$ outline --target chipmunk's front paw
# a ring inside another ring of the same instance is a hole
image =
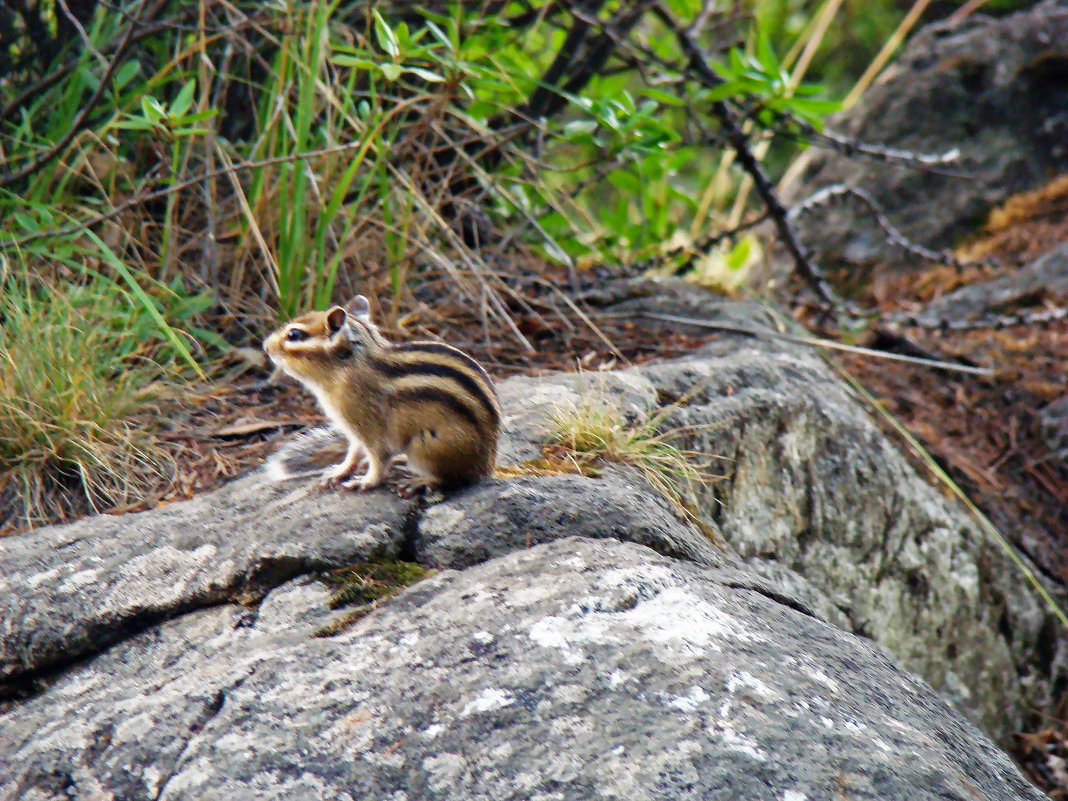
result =
[[[353,477],[339,485],[348,490],[355,490],[359,492],[366,492],[382,484],[384,480],[384,474],[381,466],[377,469],[369,465],[367,471],[361,476]]]
[[[362,459],[353,466],[343,464],[325,471],[318,484],[319,489],[324,490],[340,487],[346,488],[350,488],[354,481],[351,477],[367,464],[366,459]]]

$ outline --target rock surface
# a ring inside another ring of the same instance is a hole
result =
[[[256,476],[242,479],[197,499],[134,515],[93,518],[0,541],[0,682],[51,668],[99,650],[141,628],[197,608],[258,596],[293,577],[361,560],[397,558],[405,535],[406,506],[392,495],[336,494],[328,503],[305,489],[271,487]]]
[[[608,540],[565,539],[424,580],[340,636],[320,640],[309,636],[325,600],[314,583],[292,582],[268,596],[254,625],[233,629],[231,608],[219,607],[190,614],[119,645],[4,717],[5,748],[0,753],[0,798],[30,801],[76,797],[139,799],[494,799],[812,799],[1040,799],[1006,757],[921,682],[902,672],[866,642],[763,596],[723,585],[716,570],[661,557],[640,546]]]
[[[958,236],[977,227],[992,207],[1016,192],[1037,187],[1068,169],[1068,1],[1048,0],[1028,10],[996,20],[976,14],[958,27],[931,26],[916,34],[893,66],[866,92],[858,106],[831,119],[829,127],[864,142],[934,156],[957,148],[962,156],[948,168],[965,175],[958,177],[860,157],[848,158],[829,151],[811,150],[807,166],[787,197],[792,203],[827,185],[842,183],[867,190],[882,206],[892,223],[914,241],[938,249],[949,248]],[[797,223],[804,242],[828,268],[844,262],[855,267],[903,259],[901,251],[889,244],[867,208],[853,201],[805,214]]]
[[[1049,297],[1068,297],[1068,245],[1062,245],[1032,261],[1017,271],[991,280],[968,285],[955,290],[927,304],[918,319],[921,324],[937,327],[942,320],[962,321],[990,319],[992,315],[1005,315],[1016,304],[1032,305],[1038,300]]]
[[[690,431],[685,441],[693,450],[721,457],[713,469],[724,476],[699,504],[734,549],[761,573],[798,574],[819,594],[807,602],[827,619],[837,620],[831,606],[847,619],[847,630],[871,638],[950,698],[973,719],[1005,743],[1020,728],[1022,708],[1050,708],[1068,687],[1068,639],[1046,604],[1031,590],[1005,551],[962,510],[921,479],[822,360],[800,347],[724,338],[705,347],[697,358],[651,365],[642,369],[664,402],[689,395],[687,403],[669,416],[668,423]],[[791,593],[801,589],[787,577]]]
[[[1050,444],[1051,451],[1056,458],[1068,461],[1068,395],[1064,395],[1048,404],[1043,408],[1039,416],[1039,420],[1043,433]]]
[[[986,534],[916,475],[819,357],[803,347],[733,335],[715,340],[687,359],[622,371],[506,381],[500,385],[505,429],[499,461],[510,466],[536,455],[547,428],[544,412],[599,392],[637,421],[671,405],[667,419],[692,447],[719,457],[709,469],[723,477],[698,500],[721,546],[683,519],[629,469],[606,469],[600,479],[571,475],[495,479],[427,506],[379,491],[365,495],[311,492],[299,483],[271,487],[256,473],[193,501],[125,517],[103,517],[0,541],[0,668],[10,697],[0,708],[1,799],[116,798],[384,798],[461,797],[584,798],[610,787],[617,797],[823,798],[845,785],[853,798],[971,797],[969,785],[988,798],[1035,797],[995,748],[903,668],[914,671],[999,740],[1017,731],[1027,705],[1047,710],[1068,677],[1065,642],[1048,611]],[[329,618],[319,572],[360,560],[399,558],[456,570],[419,583],[334,639],[310,636]],[[679,283],[666,282],[618,308],[700,307],[700,296]],[[703,316],[767,327],[775,314],[755,304],[708,305]],[[895,667],[855,635],[867,638],[904,668]]]

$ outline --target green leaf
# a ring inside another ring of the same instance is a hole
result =
[[[168,115],[162,105],[155,98],[150,95],[144,95],[141,99],[141,106],[143,115],[150,123],[155,124],[159,122]]]
[[[633,195],[637,195],[641,189],[641,183],[637,177],[633,173],[621,170],[617,170],[608,174],[607,179],[612,185],[624,192]]]
[[[744,93],[743,92],[739,82],[731,80],[724,83],[717,87],[708,90],[702,94],[702,99],[709,103],[721,101]]]
[[[748,68],[743,58],[741,51],[737,48],[731,48],[728,55],[730,64],[731,76],[740,75],[747,71]]]
[[[375,9],[374,14],[376,36],[379,46],[392,58],[396,58],[400,53],[398,42],[394,33],[379,12]],[[389,80],[395,80],[395,77]]]
[[[564,136],[569,140],[574,140],[580,138],[587,138],[597,129],[598,125],[596,121],[590,120],[573,120],[564,125],[563,132]]]
[[[426,69],[414,67],[407,67],[404,71],[416,75],[426,81],[432,83],[437,83],[444,82],[445,79],[439,75]]]
[[[154,128],[153,124],[141,117],[127,117],[129,118],[112,123],[110,127],[125,130],[146,130]]]
[[[186,125],[196,123],[215,116],[219,112],[215,109],[207,109],[207,110],[188,115],[182,116],[174,122],[179,125]]]
[[[134,60],[130,60],[123,64],[116,72],[113,79],[115,91],[120,91],[137,75],[140,70],[140,65],[138,61]]]
[[[757,58],[766,76],[773,79],[778,79],[781,75],[781,71],[777,60],[772,49],[769,38],[763,30],[758,30],[756,40]]]
[[[173,136],[182,138],[199,135],[206,135],[212,132],[209,129],[197,127],[183,127],[172,130]]]
[[[404,71],[404,69],[401,65],[392,63],[385,63],[378,65],[378,68],[386,79],[391,82],[396,81]]]
[[[439,26],[432,21],[428,20],[424,22],[426,26],[434,36],[434,37],[452,53],[455,53],[455,49],[452,41]]]
[[[791,98],[787,105],[793,111],[808,117],[814,117],[818,118],[837,111],[841,110],[841,103],[837,101],[826,100],[807,98]]]
[[[344,54],[336,54],[331,57],[331,62],[340,66],[344,66],[369,70],[377,68],[378,64],[372,60]]]
[[[737,244],[724,254],[724,264],[729,270],[736,271],[745,267],[749,260],[753,247],[753,239],[744,236]]]
[[[39,229],[32,216],[21,212],[14,212],[13,216],[24,231],[35,231]]]
[[[196,80],[191,78],[181,89],[171,104],[168,116],[175,117],[180,117],[186,113],[192,104],[196,87]]]
[[[675,94],[649,87],[643,87],[641,90],[641,95],[666,106],[684,106],[686,103],[685,99]]]

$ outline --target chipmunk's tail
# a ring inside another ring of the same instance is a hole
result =
[[[283,444],[281,448],[269,458],[264,466],[269,480],[279,482],[318,474],[330,467],[339,463],[344,459],[348,446],[348,440],[342,431],[331,427],[321,427],[300,433]]]

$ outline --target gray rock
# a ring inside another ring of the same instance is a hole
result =
[[[1068,461],[1068,395],[1064,395],[1048,404],[1043,408],[1039,416],[1039,421],[1051,453],[1058,459]]]
[[[657,404],[656,392],[650,382],[635,372],[605,372],[563,374],[541,378],[515,377],[497,385],[503,412],[502,428],[497,461],[499,465],[514,465],[539,456],[552,428],[551,421],[554,415],[573,409],[593,393],[607,404],[618,408],[629,420],[643,419]]]
[[[597,479],[581,476],[551,476],[484,483],[429,508],[420,521],[414,548],[420,564],[462,568],[521,549],[575,535],[594,538],[613,538],[643,544],[662,554],[711,566],[741,566],[736,554],[721,543],[718,547],[707,535],[680,520],[668,501],[654,494],[637,476],[630,481]]]
[[[966,174],[958,178],[904,165],[843,156],[824,150],[811,150],[805,170],[786,198],[793,203],[828,185],[842,183],[863,188],[876,198],[894,225],[914,241],[939,249],[950,247],[956,237],[977,227],[992,207],[1020,191],[1037,187],[1068,169],[1068,71],[1068,1],[1049,0],[1030,9],[998,20],[974,15],[960,27],[931,26],[916,34],[895,64],[867,91],[857,107],[830,120],[829,127],[867,143],[902,149],[916,154],[941,154],[958,148],[962,158],[948,168]],[[828,267],[843,262],[858,268],[888,259],[899,263],[904,255],[888,241],[864,205],[850,202],[804,215],[798,226],[804,242]]]
[[[386,493],[374,496],[334,493],[327,499],[311,487],[269,486],[257,475],[233,482],[219,490],[187,502],[128,516],[101,516],[0,541],[0,682],[43,670],[98,651],[133,632],[176,615],[229,600],[252,601],[292,577],[368,559],[396,559],[406,536],[405,521],[413,507]]]
[[[560,554],[540,547],[573,535],[600,540],[611,550],[618,539],[649,547],[650,563],[713,576],[720,592],[757,597],[784,620],[830,621],[866,638],[959,705],[959,709],[1003,741],[1018,729],[1027,708],[1048,709],[1068,676],[1065,642],[1051,614],[985,533],[914,473],[821,360],[802,346],[725,334],[687,359],[622,371],[506,381],[500,385],[505,424],[500,461],[512,466],[537,453],[548,407],[574,405],[591,392],[602,393],[638,421],[675,402],[667,421],[691,447],[720,457],[710,469],[723,477],[698,500],[727,550],[687,523],[631,470],[606,469],[602,478],[532,477],[485,482],[430,505],[400,501],[382,489],[366,495],[311,492],[299,482],[272,488],[256,473],[204,498],[132,516],[99,518],[0,541],[0,658],[8,688],[34,697],[0,707],[0,756],[15,753],[25,797],[49,798],[69,782],[84,789],[128,765],[150,766],[147,778],[130,768],[131,792],[178,797],[226,760],[218,750],[201,753],[192,732],[235,725],[218,712],[254,673],[256,693],[270,695],[259,666],[284,651],[300,662],[335,659],[334,646],[308,636],[327,619],[322,590],[304,580],[268,595],[258,610],[242,607],[289,580],[358,560],[414,558],[429,566],[466,568],[448,579],[480,599],[477,563],[531,552]],[[290,760],[293,785],[263,786],[263,797],[302,797],[303,731],[318,724],[308,716],[334,680],[308,679],[282,722],[239,720],[240,726],[262,725],[263,748],[246,755],[237,728],[231,741],[218,729],[212,749],[234,748],[250,760]],[[794,630],[797,660],[826,647],[825,628]],[[362,694],[352,737],[361,737],[363,714],[389,717],[391,700]],[[409,694],[426,702],[432,716],[441,673],[420,675]],[[768,325],[766,308],[730,305],[729,321]],[[659,663],[633,663],[644,682],[673,682]],[[776,663],[754,647],[742,652],[754,677]],[[120,733],[144,751],[103,756]],[[839,704],[850,709],[869,703],[840,682]],[[940,723],[939,736],[971,738],[952,716]],[[753,748],[794,754],[776,734]],[[156,719],[175,725],[175,732],[141,736]],[[885,703],[906,703],[895,695],[911,680],[901,672]],[[883,774],[864,773],[855,780],[879,789]],[[393,740],[377,751],[382,766],[391,765]],[[659,743],[662,755],[691,736],[679,728],[681,740]],[[393,658],[373,644],[367,652],[386,665]],[[506,667],[518,675],[535,669],[518,660]],[[564,563],[541,576],[551,588]],[[278,684],[288,667],[265,668]],[[579,593],[568,602],[582,609],[588,597]],[[251,766],[239,781],[261,781]],[[467,600],[450,601],[460,617]],[[307,781],[331,781],[312,770]],[[583,691],[598,699],[599,684]],[[141,677],[127,681],[126,666]],[[213,653],[232,655],[213,664]]]
[[[873,423],[868,413],[812,348],[773,340],[723,335],[690,358],[642,366],[638,372],[653,384],[661,403],[684,399],[666,423],[679,429],[688,448],[718,457],[710,470],[722,477],[700,500],[701,509],[744,560],[765,579],[818,614],[872,640],[950,698],[974,721],[1007,745],[1024,724],[1026,709],[1051,709],[1068,687],[1068,637],[1053,612],[1029,585],[1002,546],[915,471]],[[772,322],[766,309],[750,303],[750,329],[780,330],[791,321]],[[737,306],[724,318],[713,302],[698,317],[738,325]],[[661,308],[661,299],[651,296],[627,302],[631,312]],[[1065,608],[1064,589],[1047,586]],[[694,289],[687,308],[698,302]]]
[[[747,563],[770,562],[778,573],[797,573],[819,594],[806,603],[830,620],[848,619],[848,630],[869,637],[958,704],[970,718],[1006,744],[1021,727],[1025,708],[1051,708],[1068,680],[1068,642],[1051,609],[1029,587],[1005,550],[963,511],[917,475],[817,356],[787,352],[754,339],[744,344],[711,344],[700,357],[641,368],[665,398],[681,397],[696,385],[704,387],[670,417],[670,424],[690,430],[685,442],[696,451],[718,455],[721,479],[699,505]],[[787,578],[781,585],[785,595],[798,596],[798,583]]]
[[[1050,296],[1068,296],[1068,245],[1063,245],[1038,258],[1017,271],[992,280],[973,284],[957,289],[929,303],[919,317],[919,323],[934,327],[942,321],[973,320],[989,319],[993,315],[1005,315],[1013,305],[1023,303],[1033,305],[1035,301]]]
[[[255,625],[233,630],[227,607],[194,612],[123,642],[0,719],[0,800],[49,801],[69,798],[178,799],[558,799],[827,799],[1043,799],[996,748],[925,685],[897,668],[861,639],[754,593],[721,584],[719,571],[659,556],[640,546],[609,540],[566,539],[505,556],[461,572],[447,571],[418,583],[338,637],[312,640],[307,626],[324,600],[314,584],[292,583],[267,596]]]

